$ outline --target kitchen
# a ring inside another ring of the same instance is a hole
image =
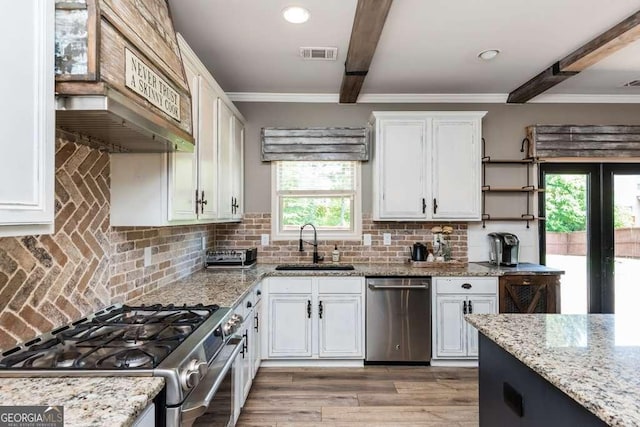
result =
[[[568,86],[577,75],[551,90],[546,102],[505,103],[506,95],[547,66],[633,13],[640,4],[621,5],[583,18],[573,38],[565,37],[561,23],[576,2],[570,4],[553,20],[549,1],[544,30],[551,32],[543,50],[529,38],[530,50],[518,48],[519,38],[488,39],[470,47],[466,59],[453,68],[470,68],[462,78],[443,80],[444,73],[413,65],[420,77],[415,87],[392,67],[397,61],[385,61],[385,52],[410,56],[412,52],[395,50],[391,34],[405,34],[420,45],[418,51],[428,51],[430,35],[403,23],[415,22],[417,2],[393,2],[358,103],[337,103],[357,2],[345,2],[334,11],[313,2],[304,2],[312,16],[308,24],[288,24],[279,14],[288,5],[272,2],[273,21],[261,22],[266,4],[254,10],[244,4],[207,6],[194,1],[193,10],[179,2],[170,2],[173,23],[161,19],[170,50],[190,59],[193,69],[220,104],[195,102],[187,65],[183,73],[179,56],[160,58],[161,48],[140,52],[141,36],[162,13],[155,2],[143,2],[143,17],[120,22],[114,6],[132,7],[133,2],[113,1],[99,2],[116,31],[100,28],[101,41],[124,37],[136,43],[108,57],[125,58],[125,49],[154,70],[173,69],[168,78],[181,98],[180,119],[174,118],[176,109],[159,110],[151,98],[144,102],[172,128],[171,142],[188,144],[195,125],[190,121],[192,111],[226,114],[224,130],[207,127],[207,121],[195,133],[196,140],[227,135],[227,140],[245,140],[239,152],[233,145],[209,154],[213,164],[223,157],[218,170],[201,167],[194,155],[146,153],[107,153],[104,141],[117,146],[142,144],[130,136],[116,140],[117,130],[107,139],[91,134],[98,128],[84,116],[74,124],[66,113],[74,108],[70,101],[54,120],[53,77],[36,80],[38,63],[6,68],[5,82],[27,82],[3,86],[3,92],[18,100],[26,99],[22,91],[32,86],[39,113],[28,126],[9,126],[13,123],[29,123],[9,104],[2,109],[8,135],[3,144],[2,169],[2,199],[0,238],[0,348],[4,351],[119,303],[236,305],[244,301],[246,291],[273,264],[311,263],[311,247],[298,253],[298,227],[283,240],[274,238],[281,231],[274,227],[274,162],[262,161],[262,128],[366,127],[374,112],[486,112],[481,121],[483,144],[476,139],[477,158],[519,159],[526,127],[536,124],[638,124],[634,87],[587,92]],[[364,282],[359,280],[378,268],[386,275],[400,275],[412,243],[433,242],[434,226],[452,225],[453,258],[463,263],[488,260],[488,232],[509,230],[520,238],[520,261],[539,262],[538,222],[499,222],[458,219],[438,221],[380,221],[374,179],[378,174],[374,146],[369,161],[357,162],[354,176],[360,189],[353,217],[362,219],[357,239],[330,238],[320,230],[318,250],[328,264],[334,247],[340,251],[340,263],[356,265],[356,271],[307,276],[299,271],[270,273],[261,296],[256,288],[242,316],[251,320],[260,295],[264,314],[267,300],[274,296],[311,295],[303,301],[312,300],[313,318],[307,326],[317,333],[321,290],[336,276],[354,281],[344,289],[358,289],[340,296],[364,313]],[[212,290],[197,284],[226,273],[203,271],[204,249],[236,249],[258,247],[258,265],[230,282],[223,280]],[[87,381],[95,399],[106,400],[110,387],[129,390],[141,401],[133,411],[135,419],[151,398],[144,399],[146,391],[163,389],[162,379],[122,376],[100,385],[93,380],[41,380],[42,391],[59,392],[60,384],[73,388],[75,381]],[[271,62],[247,67],[244,62],[257,56],[252,48],[280,33],[279,50],[287,39],[287,68],[311,76],[304,85]],[[13,35],[30,28],[45,41],[53,34],[52,4],[43,1],[22,11],[29,19],[15,22],[5,30]],[[296,54],[306,44],[338,45],[338,62],[303,61]],[[187,182],[188,198],[176,202],[176,209],[167,214],[169,167],[192,174],[176,183],[176,188]],[[534,33],[540,22],[501,18],[502,33]],[[248,56],[233,54],[219,59],[207,48],[207,39],[242,43],[234,48]],[[497,214],[520,215],[523,207],[512,198],[497,203]],[[290,294],[270,281],[289,275],[304,282]],[[364,336],[355,334],[349,338],[361,346],[348,361],[362,366]],[[477,53],[490,47],[502,50],[494,62],[477,59]],[[515,184],[522,171],[494,176],[496,180]],[[241,24],[229,17],[244,10],[256,15]],[[411,275],[457,277],[462,271],[415,273]],[[57,82],[57,92],[73,96],[72,82]],[[306,37],[328,33],[324,39],[297,39],[305,25],[312,30]],[[48,69],[53,68],[54,47],[45,43],[40,48],[47,52]],[[526,60],[530,68],[509,74],[509,65]],[[2,56],[13,59],[26,48],[16,43],[15,49]],[[218,33],[198,38],[197,32],[212,25]],[[57,2],[61,11],[74,11],[74,2]],[[114,73],[104,64],[101,78],[110,81]],[[474,17],[494,18],[489,11],[475,10]],[[469,86],[471,79],[485,85],[481,91]],[[30,380],[11,386],[26,391]],[[268,354],[269,339],[262,339],[263,354]],[[633,69],[617,79],[633,80]],[[33,141],[34,146],[10,143],[18,140]],[[312,230],[305,229],[304,240],[312,240]],[[461,32],[467,21],[450,26]],[[185,38],[171,36],[172,25]],[[15,199],[30,207],[15,209]],[[391,81],[380,81],[384,75],[396,75]],[[310,348],[317,360],[317,341]],[[134,91],[122,85],[115,92]],[[477,273],[471,263],[465,273]],[[259,74],[246,74],[248,69],[260,70]],[[559,39],[566,46],[552,46]],[[193,203],[199,210],[193,219]],[[513,204],[517,212],[506,212]],[[406,40],[394,41],[406,47]],[[480,201],[480,189],[473,199]]]

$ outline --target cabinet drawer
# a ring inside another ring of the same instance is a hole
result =
[[[496,294],[498,289],[498,282],[497,278],[459,277],[452,277],[448,278],[434,278],[436,294],[477,294],[481,293],[486,294]]]
[[[290,278],[279,278],[270,280],[268,285],[270,294],[291,294],[312,293],[312,277],[292,277]]]
[[[345,277],[333,277],[329,278],[318,278],[318,292],[321,294],[362,294],[363,280],[362,278]]]

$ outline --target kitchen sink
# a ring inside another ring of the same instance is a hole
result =
[[[282,264],[276,266],[274,270],[287,271],[349,271],[354,270],[354,266],[345,264]]]

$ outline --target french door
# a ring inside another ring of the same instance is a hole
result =
[[[640,164],[591,163],[587,164],[570,163],[564,164],[540,164],[540,186],[546,190],[540,194],[540,216],[547,219],[540,222],[540,263],[566,270],[561,283],[561,312],[566,313],[605,313],[632,314],[634,302],[640,299],[640,282],[636,277],[640,271]]]

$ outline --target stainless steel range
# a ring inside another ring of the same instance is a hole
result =
[[[235,358],[245,347],[243,338],[232,336],[243,320],[236,314],[230,315],[230,310],[216,305],[178,306],[139,306],[115,305],[2,353],[0,360],[0,377],[57,376],[158,376],[166,378],[165,397],[158,412],[160,424],[168,426],[190,426],[206,413],[220,389],[224,402],[215,401],[217,410],[214,418],[208,413],[207,425],[226,426],[233,422],[233,404],[232,369]]]

